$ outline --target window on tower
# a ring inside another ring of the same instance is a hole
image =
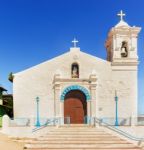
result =
[[[125,41],[123,41],[121,45],[121,57],[128,57],[128,43]]]
[[[73,63],[71,67],[71,77],[74,78],[79,78],[79,65],[77,63]]]

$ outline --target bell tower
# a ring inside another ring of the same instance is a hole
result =
[[[106,41],[105,45],[107,52],[107,60],[111,62],[111,66],[112,72],[111,76],[113,83],[114,81],[115,87],[112,89],[118,91],[119,102],[119,117],[124,117],[131,118],[131,124],[134,125],[136,121],[138,110],[137,112],[138,104],[138,84],[137,80],[138,64],[138,57],[137,52],[138,48],[137,43],[138,35],[141,29],[140,27],[132,26],[128,25],[128,23],[124,21],[123,17],[126,15],[121,10],[119,14],[118,12],[118,16],[120,16],[120,21],[115,26],[111,28],[110,32],[108,33],[108,37]]]
[[[120,18],[120,20],[118,24],[113,27],[112,28],[109,33],[106,41],[105,46],[107,50],[107,60],[111,62],[112,62],[112,66],[121,66],[119,65],[126,66],[137,66],[138,62],[137,47],[137,41],[138,35],[141,29],[140,27],[136,27],[134,26],[132,27],[127,24],[124,20],[123,17],[126,15],[122,12],[124,11],[119,11],[121,12],[117,14]]]

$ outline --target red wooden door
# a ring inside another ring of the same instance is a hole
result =
[[[68,98],[70,99],[66,99],[64,103],[64,116],[66,117],[70,117],[70,122],[73,123],[84,123],[84,113],[83,106],[82,102],[78,99],[74,98]]]
[[[84,123],[84,117],[86,114],[86,104],[85,97],[80,93],[75,91],[75,92],[74,94],[74,90],[71,94],[70,92],[69,94],[66,98],[64,102],[64,117],[70,117],[70,123],[75,124],[79,124]]]

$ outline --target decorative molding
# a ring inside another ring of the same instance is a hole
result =
[[[69,86],[62,91],[64,92],[62,92],[60,100],[63,101],[64,101],[64,99],[67,93],[72,90],[78,90],[84,93],[86,97],[87,102],[88,101],[92,98],[91,97],[88,90],[86,88],[79,85],[72,85],[70,86]]]
[[[73,58],[74,60],[78,60],[79,59],[78,55],[74,55]]]
[[[136,66],[140,63],[138,61],[134,62],[128,62],[124,61],[126,62],[113,62],[112,61],[111,66]]]
[[[89,78],[91,79],[83,78],[79,79],[81,78],[55,78],[53,82],[55,85],[56,82],[63,83],[71,83],[75,82],[82,83],[86,82],[90,84],[90,83],[95,82],[98,80],[95,78]]]

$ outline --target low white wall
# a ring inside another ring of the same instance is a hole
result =
[[[144,126],[134,126],[130,127],[122,126],[117,128],[122,129],[120,130],[124,131],[130,134],[131,135],[132,135],[139,138],[143,138],[144,136]]]
[[[2,130],[0,130],[0,132],[8,135],[11,137],[18,137],[22,138],[24,137],[35,138],[42,135],[47,133],[52,130],[56,128],[56,126],[48,126],[34,132],[33,131],[32,133],[33,129],[37,128],[34,126],[34,122],[32,118],[30,121],[30,125],[28,126],[10,126],[10,118],[6,115],[4,115],[2,121]]]
[[[53,126],[50,126],[46,127],[42,129],[35,131],[37,132],[32,132],[33,128],[29,127],[9,127],[5,133],[2,129],[0,132],[1,132],[8,135],[9,137],[22,138],[36,138],[42,135],[46,134],[52,130],[53,130],[57,127]]]

